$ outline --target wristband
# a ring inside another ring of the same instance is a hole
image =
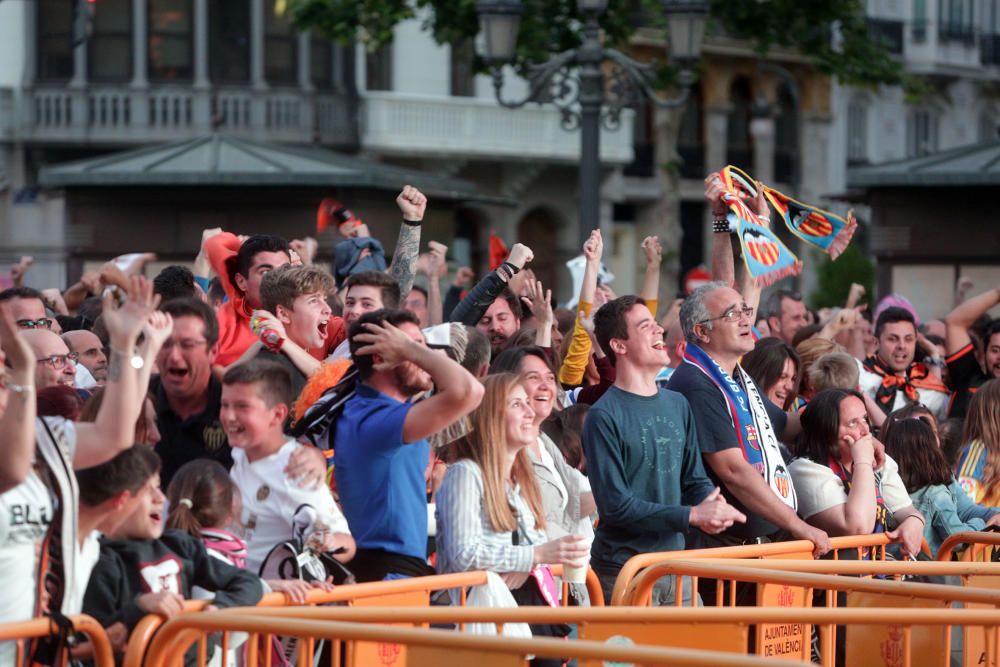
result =
[[[24,385],[7,382],[6,384],[0,385],[0,387],[6,387],[10,391],[17,393],[28,393],[34,391],[34,386],[29,384]]]
[[[861,461],[854,461],[853,464],[854,466],[861,465],[868,465],[874,467],[874,465],[873,461],[870,461],[865,460]]]
[[[413,221],[403,218],[402,222],[404,223],[402,224],[412,227],[421,226],[422,224],[422,220]]]
[[[502,265],[503,266],[508,268],[512,276],[520,272],[520,268],[508,261],[504,261]]]
[[[732,232],[731,226],[727,217],[713,217],[713,233],[718,234],[728,234]]]
[[[922,525],[926,526],[926,522],[924,518],[917,514],[912,514],[903,518],[903,519],[900,523],[900,524],[904,521],[910,518],[914,518],[920,521],[921,521]]]

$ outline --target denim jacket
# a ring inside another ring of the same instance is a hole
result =
[[[954,478],[949,485],[928,485],[910,493],[913,504],[926,518],[924,536],[933,553],[936,554],[942,542],[951,534],[963,531],[979,531],[984,529],[987,520],[1000,510],[981,506],[973,502]]]

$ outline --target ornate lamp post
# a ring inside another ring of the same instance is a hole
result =
[[[681,67],[679,79],[681,91],[675,98],[665,99],[655,93],[652,63],[638,63],[615,49],[605,48],[601,42],[598,18],[606,9],[607,0],[578,0],[578,9],[583,17],[582,42],[578,47],[555,55],[544,63],[531,66],[528,73],[529,93],[521,100],[504,100],[502,67],[513,59],[522,11],[521,0],[481,0],[477,4],[481,32],[484,37],[485,53],[481,54],[489,65],[498,102],[504,107],[518,108],[530,102],[552,102],[560,109],[564,130],[581,129],[581,154],[579,172],[579,232],[581,245],[599,224],[600,157],[600,125],[612,130],[619,128],[621,112],[646,98],[665,108],[677,107],[686,103],[693,80],[691,68],[700,55],[709,0],[661,0],[668,21],[669,51],[671,59]]]

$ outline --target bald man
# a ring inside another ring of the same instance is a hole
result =
[[[76,364],[72,354],[66,344],[57,334],[45,329],[30,329],[21,331],[21,335],[31,348],[37,360],[36,369],[36,391],[59,384],[75,388]]]
[[[71,351],[76,353],[79,357],[78,364],[86,368],[93,377],[97,384],[103,385],[106,379],[108,363],[101,340],[92,332],[85,330],[76,330],[63,333],[61,337]]]

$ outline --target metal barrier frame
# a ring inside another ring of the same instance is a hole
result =
[[[955,533],[946,538],[939,548],[936,558],[939,561],[950,561],[957,546],[964,544],[968,545],[972,548],[979,546],[1000,546],[1000,533],[983,531],[975,532],[970,531]]]
[[[360,583],[336,587],[333,591],[312,590],[308,592],[305,606],[320,605],[397,595],[410,592],[425,592],[429,595],[433,591],[455,588],[461,589],[463,606],[466,588],[487,583],[487,574],[483,571],[474,571],[396,580]],[[156,632],[168,619],[151,613],[141,619],[130,636],[122,667],[142,667],[143,659]],[[592,606],[604,606],[604,600],[599,581],[593,570],[588,568],[586,582]],[[257,606],[248,609],[295,607],[284,593],[265,594]],[[202,611],[211,601],[185,601],[184,606],[185,613]],[[562,565],[551,566],[554,575],[562,576]],[[563,600],[568,594],[568,586],[564,581],[563,590]]]
[[[397,622],[414,608],[379,609],[313,608],[272,609],[255,614],[235,614],[225,611],[208,614],[186,615],[172,619],[160,630],[150,647],[146,667],[167,667],[182,659],[185,651],[202,637],[213,632],[242,632],[304,636],[334,640],[381,642],[468,651],[484,654],[501,654],[517,656],[537,655],[652,665],[675,665],[681,667],[782,667],[805,663],[710,651],[642,646],[621,647],[585,640],[563,640],[547,638],[520,639],[498,636],[478,636],[444,630],[386,627],[369,623],[345,622],[316,614],[316,618],[279,617],[275,612],[331,612],[330,617],[362,615],[372,611],[386,622]],[[439,611],[458,610],[463,608],[435,608]],[[599,608],[576,608],[594,611],[605,611]]]
[[[772,559],[812,559],[814,544],[807,540],[792,541],[750,545],[639,554],[628,560],[621,570],[616,580],[612,595],[611,606],[622,606],[625,592],[632,580],[642,569],[666,560],[677,559],[719,558]],[[862,550],[875,548],[877,560],[885,560],[885,546],[893,542],[884,534],[836,537],[830,539],[834,559],[837,559],[841,550],[856,550],[860,558]]]
[[[332,622],[347,622],[363,624],[396,623],[424,624],[429,623],[571,623],[579,625],[583,634],[587,623],[616,623],[636,625],[663,623],[692,625],[737,624],[747,628],[757,623],[882,626],[888,623],[902,627],[900,665],[911,665],[912,630],[916,626],[952,626],[982,627],[1000,640],[1000,610],[881,608],[876,609],[723,607],[668,607],[541,608],[493,609],[462,607],[406,608],[288,607],[264,611],[247,608],[221,611],[208,615],[190,615],[174,619],[171,623],[184,621],[184,628],[202,627],[213,630],[283,632],[296,626],[278,625],[286,620],[315,621],[317,625],[306,628],[325,628]],[[158,636],[154,643],[157,650],[180,651],[197,639],[192,635],[167,642]],[[376,631],[375,635],[347,636],[341,638],[374,641],[395,641]],[[997,664],[996,641],[987,647],[986,664]],[[568,655],[567,642],[556,640],[558,647],[558,655]],[[209,625],[190,624],[192,618],[210,618]],[[492,639],[508,644],[517,640],[505,636]],[[252,618],[254,625],[245,624],[241,619]],[[163,662],[152,662],[149,667],[160,667]],[[757,660],[768,660],[759,656],[743,656]],[[454,637],[463,633],[444,631]],[[224,625],[215,621],[225,619]]]
[[[0,641],[17,641],[16,664],[24,664],[23,648],[23,640],[48,636],[57,634],[59,629],[50,618],[36,618],[26,621],[0,624]],[[90,641],[94,654],[92,658],[96,667],[115,667],[114,654],[111,643],[103,627],[92,617],[88,615],[74,615],[69,617],[75,631],[86,635]]]

